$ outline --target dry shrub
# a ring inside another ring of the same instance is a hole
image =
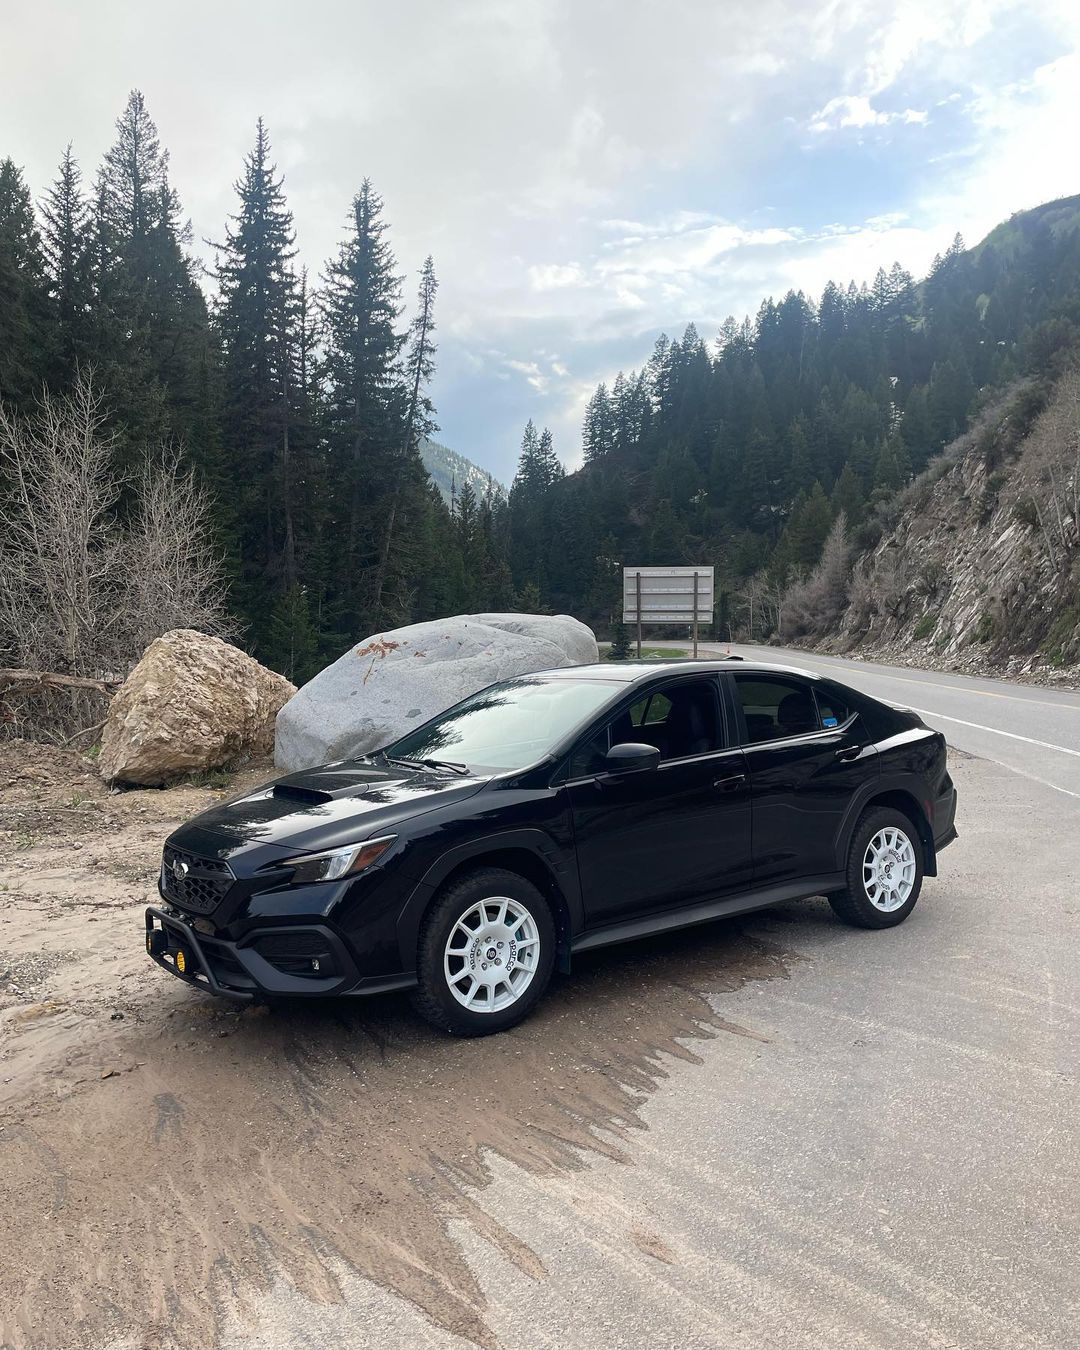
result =
[[[808,577],[792,585],[786,594],[783,607],[781,636],[787,638],[824,634],[837,628],[848,604],[851,569],[851,547],[847,537],[845,517],[842,511],[834,523],[823,547],[820,559]]]

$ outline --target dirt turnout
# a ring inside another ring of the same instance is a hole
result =
[[[78,755],[10,745],[0,749],[0,1170],[6,1220],[0,1243],[0,1342],[16,1346],[212,1345],[225,1313],[245,1310],[274,1279],[283,1276],[313,1300],[335,1300],[340,1262],[412,1300],[439,1326],[490,1346],[482,1293],[446,1229],[451,1217],[463,1218],[529,1276],[543,1276],[540,1260],[471,1201],[469,1191],[486,1183],[489,1150],[540,1174],[586,1166],[589,1152],[620,1156],[619,1141],[641,1127],[637,1111],[676,1058],[694,1059],[693,1042],[744,1029],[717,1021],[700,991],[786,975],[786,956],[730,926],[716,926],[582,960],[533,1019],[506,1036],[471,1042],[444,1040],[414,1018],[403,998],[241,1010],[188,989],[147,962],[141,947],[141,907],[153,885],[161,841],[174,822],[222,794],[222,789],[190,788],[110,796]]]

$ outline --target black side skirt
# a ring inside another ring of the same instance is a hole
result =
[[[661,912],[618,924],[588,930],[572,941],[571,949],[574,953],[628,941],[717,919],[734,916],[787,901],[825,894],[843,889],[847,883],[843,872],[809,878],[803,878],[735,896],[709,901],[680,909]]]

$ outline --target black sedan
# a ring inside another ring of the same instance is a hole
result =
[[[165,846],[159,885],[163,903],[146,909],[146,949],[157,962],[195,986],[237,998],[358,995],[408,987],[422,1015],[446,1031],[472,1036],[505,1029],[523,1018],[542,997],[556,965],[568,972],[573,953],[804,897],[826,895],[839,918],[864,928],[888,928],[908,918],[942,848],[954,839],[955,790],[947,770],[945,740],[913,714],[801,670],[732,661],[611,664],[555,670],[508,680],[480,691],[378,753],[289,775],[203,814],[176,830]]]

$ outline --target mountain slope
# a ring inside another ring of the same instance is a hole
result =
[[[997,402],[896,501],[891,524],[875,548],[856,561],[849,589],[850,600],[837,634],[840,646],[893,650],[917,664],[981,667],[1065,666],[1080,660],[1080,599],[1074,575],[1080,548],[1080,371],[1069,370],[1050,386],[1027,381]]]
[[[842,511],[861,551],[876,546],[899,494],[1005,390],[1023,380],[1053,381],[1080,351],[1080,196],[1018,213],[969,250],[958,236],[921,281],[898,264],[880,269],[871,284],[828,284],[819,299],[796,293],[763,300],[754,318],[724,323],[717,341],[707,341],[691,325],[678,341],[661,336],[647,365],[598,389],[585,414],[583,469],[552,485],[539,503],[516,501],[514,511],[536,517],[511,533],[515,585],[535,584],[544,603],[602,624],[618,613],[618,563],[713,563],[717,570],[718,626],[760,637],[777,630],[787,589],[815,566],[833,523]]]
[[[454,490],[459,493],[467,482],[471,485],[478,498],[482,498],[490,491],[500,498],[506,497],[506,488],[489,473],[462,455],[435,441],[425,438],[420,445],[420,454],[426,470],[445,500],[449,505]]]

